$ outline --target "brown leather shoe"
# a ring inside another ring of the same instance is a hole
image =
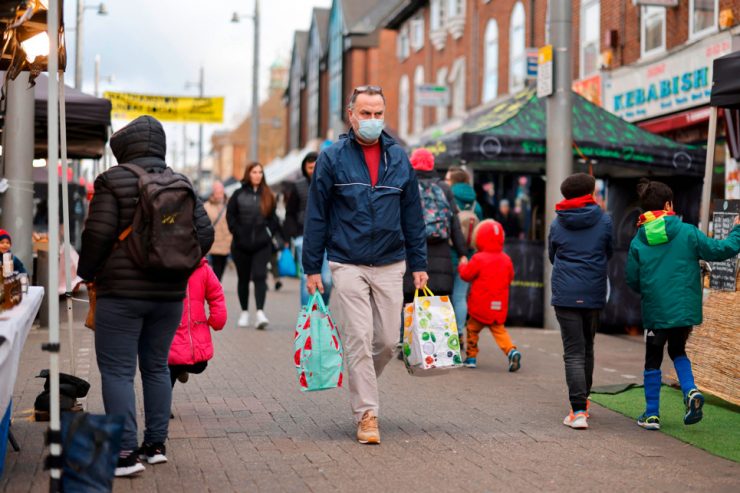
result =
[[[371,411],[366,411],[363,415],[361,420],[358,424],[357,437],[358,442],[362,444],[380,444],[380,437],[377,418]]]

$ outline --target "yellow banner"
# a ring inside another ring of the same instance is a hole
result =
[[[143,115],[150,115],[164,122],[215,123],[223,123],[224,97],[212,97],[208,98],[192,97],[164,96],[140,94],[111,92],[105,92],[103,97],[111,101],[112,106],[111,119],[131,120]]]

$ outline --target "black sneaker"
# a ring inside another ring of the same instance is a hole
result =
[[[156,464],[168,462],[166,455],[166,446],[162,443],[143,443],[138,452],[140,460],[146,460],[150,464]]]
[[[145,466],[141,462],[137,453],[131,451],[124,456],[119,456],[115,471],[115,477],[124,477],[133,475],[145,470]]]
[[[283,287],[283,283],[281,281],[277,281],[275,284],[275,291],[281,291],[279,290]]]

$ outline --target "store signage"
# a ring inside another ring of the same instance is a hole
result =
[[[538,58],[537,89],[537,97],[540,98],[550,96],[553,92],[553,50],[552,45],[547,45],[539,49]]]
[[[421,106],[445,106],[449,105],[450,98],[449,93],[449,88],[446,86],[430,84],[421,84],[416,86],[415,95],[415,103]]]
[[[707,39],[654,63],[638,66],[624,67],[613,72],[604,81],[604,104],[605,108],[628,121],[638,121],[707,104],[711,94],[712,72],[713,60],[732,51],[732,42],[730,33],[723,33]]]
[[[527,79],[536,80],[538,71],[539,48],[526,48],[527,64]]]
[[[164,122],[205,123],[223,123],[224,97],[183,97],[111,92],[104,92],[104,98],[110,100],[112,105],[111,118],[121,120],[131,120],[144,115],[151,115]]]
[[[598,106],[602,106],[602,80],[601,75],[597,74],[586,78],[577,80],[572,83],[572,87],[573,91],[585,98],[590,102]]]

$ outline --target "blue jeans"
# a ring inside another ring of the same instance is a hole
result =
[[[144,441],[150,443],[163,443],[167,440],[172,391],[168,363],[170,347],[182,315],[183,301],[159,301],[104,297],[97,300],[95,319],[95,345],[97,361],[101,375],[103,400],[106,414],[124,416],[124,428],[121,444],[121,450],[134,450],[138,447],[134,382],[137,360],[142,379],[145,416],[145,426]]]
[[[451,298],[452,303],[455,314],[459,337],[463,337],[468,312],[467,303],[467,298],[469,287],[469,283],[462,280],[459,274],[455,274],[455,276]]]
[[[307,289],[307,278],[303,273],[302,262],[303,244],[304,238],[301,236],[295,238],[294,242],[296,254],[301,270],[300,275],[300,299],[301,307],[305,306],[308,302],[309,296]],[[332,287],[332,279],[326,252],[325,251],[321,272],[322,281],[324,288],[324,293],[322,296],[325,304],[328,306]]]

